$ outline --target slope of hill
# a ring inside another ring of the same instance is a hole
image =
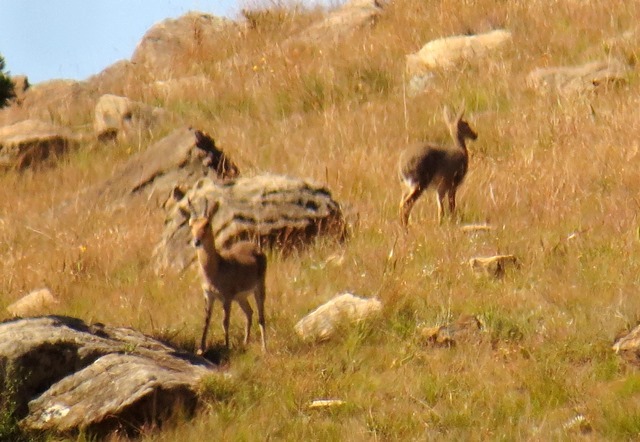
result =
[[[56,217],[51,210],[110,177],[116,168],[178,127],[188,125],[210,133],[246,177],[268,172],[310,179],[325,185],[350,216],[349,241],[323,240],[290,256],[270,250],[266,304],[270,353],[263,356],[256,341],[242,348],[242,314],[234,309],[231,330],[231,349],[224,359],[232,376],[225,383],[203,382],[203,409],[187,422],[179,416],[161,429],[141,428],[143,440],[267,439],[362,440],[466,440],[633,439],[640,433],[640,374],[610,349],[617,332],[635,326],[640,318],[640,150],[639,3],[618,0],[450,1],[397,0],[388,2],[353,1],[350,12],[279,8],[250,13],[246,23],[221,22],[195,14],[182,18],[182,33],[169,34],[173,57],[162,57],[162,70],[125,60],[59,98],[32,90],[19,108],[3,110],[2,123],[37,117],[86,135],[80,146],[47,167],[1,172],[0,186],[0,318],[9,318],[4,308],[30,290],[46,285],[61,299],[54,312],[115,326],[128,326],[193,351],[200,332],[203,305],[196,272],[156,275],[150,256],[162,233],[164,211],[141,198],[121,207],[84,207],[81,203]],[[459,191],[457,217],[438,225],[432,193],[417,201],[408,231],[401,228],[398,213],[401,191],[397,170],[398,155],[407,144],[421,140],[450,143],[442,117],[443,106],[456,108],[463,104],[479,139],[471,145],[469,172]],[[380,298],[384,309],[378,319],[343,328],[335,339],[319,344],[300,341],[293,328],[300,318],[335,295],[346,291]],[[95,102],[104,93],[118,94],[171,112],[158,126],[105,143],[90,136]],[[444,37],[481,34],[501,28],[512,36],[502,48],[416,73],[407,69],[407,59],[430,41]],[[539,88],[526,79],[539,68],[571,67],[614,60],[624,67],[613,80],[583,76],[585,87],[562,88],[564,80]],[[512,253],[520,262],[499,278],[477,274],[466,264],[471,257]],[[481,326],[442,347],[421,332],[425,328],[445,326],[471,314]],[[330,408],[307,408],[316,399],[338,399],[345,402]],[[474,222],[494,227],[469,233],[460,227]],[[220,344],[222,330],[214,325],[210,339]],[[214,306],[214,323],[223,316],[219,305]]]

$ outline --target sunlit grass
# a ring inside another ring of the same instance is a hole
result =
[[[222,35],[218,46],[194,51],[195,60],[177,60],[177,73],[206,76],[216,87],[209,91],[183,90],[180,96],[165,99],[149,93],[144,75],[127,88],[135,99],[146,99],[175,113],[177,122],[207,130],[247,177],[268,171],[311,179],[329,187],[352,223],[348,242],[321,241],[290,256],[270,251],[266,302],[269,354],[263,356],[255,339],[245,348],[242,343],[243,317],[234,305],[231,324],[231,351],[222,359],[227,377],[214,376],[201,381],[202,405],[195,416],[177,418],[159,430],[143,431],[142,440],[266,439],[359,440],[507,440],[634,439],[640,431],[637,409],[640,387],[635,371],[609,349],[615,334],[638,323],[640,272],[638,141],[632,135],[640,132],[639,79],[635,70],[627,84],[595,94],[576,97],[537,94],[525,88],[525,77],[534,67],[576,64],[606,57],[601,41],[635,27],[639,7],[624,1],[558,2],[541,12],[541,2],[432,2],[405,0],[392,2],[373,28],[358,29],[351,38],[326,44],[302,42],[295,38],[323,12],[273,3],[273,14],[256,14],[253,27]],[[38,287],[47,286],[62,299],[54,313],[138,329],[193,352],[202,326],[204,303],[194,268],[180,274],[154,274],[150,256],[163,228],[164,212],[139,200],[125,209],[77,206],[51,217],[51,209],[109,177],[119,165],[173,129],[169,124],[134,141],[88,145],[68,155],[55,168],[0,175],[0,308]],[[397,215],[400,192],[395,163],[406,142],[421,140],[449,143],[441,112],[445,104],[456,109],[463,101],[479,139],[471,145],[470,171],[458,194],[458,218],[438,225],[434,197],[429,191],[416,205],[408,232],[400,230]],[[406,96],[405,56],[435,37],[481,31],[501,26],[514,32],[514,43],[499,59],[436,75],[434,87],[415,97]],[[292,329],[295,323],[318,305],[345,291],[382,300],[383,314],[374,321],[340,329],[337,339],[319,344],[303,343]],[[447,324],[464,314],[477,316],[484,328],[474,340],[447,349],[431,346],[420,337],[420,328]],[[522,264],[498,281],[474,275],[466,262],[473,256],[513,253]],[[221,307],[215,305],[209,342],[214,346],[222,344]],[[562,426],[580,413],[590,425],[590,433],[570,433]],[[87,126],[90,112],[83,110],[56,119],[75,127]],[[328,398],[346,401],[336,409],[309,410],[309,401]],[[459,224],[488,222],[494,231],[470,234],[459,231]]]

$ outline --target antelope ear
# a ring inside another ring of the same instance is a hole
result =
[[[187,198],[187,206],[190,212],[190,219],[198,218],[197,217],[197,213],[194,207],[190,198]]]
[[[451,116],[449,106],[445,105],[443,109],[443,115],[445,122],[447,125],[451,125]]]
[[[205,212],[204,216],[208,219],[211,220],[218,210],[220,205],[220,201],[215,201],[215,203],[210,207],[208,207],[208,202],[207,200],[207,205],[205,208]]]
[[[464,115],[466,104],[464,99],[463,101],[456,117],[455,121],[457,122],[461,120]]]

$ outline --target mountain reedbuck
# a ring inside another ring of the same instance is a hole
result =
[[[253,242],[245,241],[237,242],[228,250],[220,251],[216,249],[211,223],[213,217],[219,209],[219,201],[209,208],[207,201],[202,215],[197,214],[190,200],[188,200],[189,209],[191,213],[189,224],[201,272],[202,286],[205,302],[205,318],[204,327],[198,354],[202,354],[205,349],[212,308],[215,300],[219,300],[222,304],[224,311],[223,326],[225,337],[225,346],[229,348],[229,326],[231,305],[234,300],[239,304],[246,317],[244,344],[249,342],[253,311],[248,301],[248,296],[252,291],[257,305],[259,326],[261,331],[262,349],[266,353],[265,320],[264,316],[265,290],[265,279],[267,262],[265,256]]]
[[[477,134],[463,118],[464,110],[464,105],[452,121],[448,109],[444,108],[444,118],[456,146],[450,147],[441,146],[430,143],[420,143],[408,148],[400,157],[399,170],[400,177],[405,187],[400,205],[400,214],[402,226],[407,226],[411,210],[417,200],[428,187],[434,187],[436,191],[438,208],[438,221],[442,222],[444,214],[443,200],[447,193],[451,216],[455,211],[455,200],[457,188],[462,182],[467,172],[468,166],[468,152],[466,146],[466,139],[477,140]]]

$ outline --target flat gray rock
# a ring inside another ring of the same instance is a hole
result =
[[[93,324],[89,325],[76,318],[57,316],[47,316],[10,321],[0,324],[0,386],[11,395],[2,397],[13,405],[13,412],[24,430],[50,430],[56,432],[65,432],[77,429],[104,430],[158,422],[182,405],[192,410],[197,401],[197,386],[202,377],[216,372],[216,367],[205,359],[180,351],[132,329]]]

